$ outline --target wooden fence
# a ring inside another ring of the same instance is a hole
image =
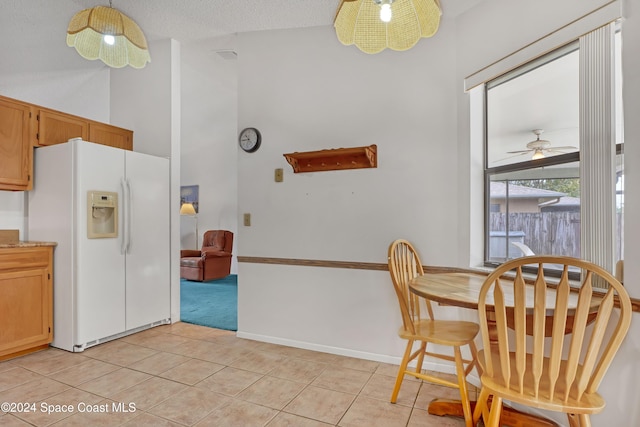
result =
[[[580,257],[580,212],[541,212],[539,213],[509,213],[508,218],[508,229],[511,231],[524,233],[524,238],[516,238],[516,242],[523,239],[522,242],[531,248],[534,253],[539,254],[565,255],[569,256]],[[502,231],[507,230],[507,213],[490,213],[489,230]],[[623,250],[624,246],[623,235],[622,231],[624,226],[622,214],[618,214],[617,229],[617,234],[620,238],[616,239],[618,260],[624,258]]]

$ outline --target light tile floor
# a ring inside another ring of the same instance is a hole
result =
[[[90,348],[79,354],[51,348],[0,363],[0,402],[14,402],[22,412],[7,413],[0,410],[0,426],[234,426],[305,427],[324,426],[365,427],[422,426],[444,427],[465,425],[461,418],[431,416],[426,411],[429,402],[436,397],[459,399],[458,390],[406,378],[396,404],[388,403],[398,366],[237,338],[235,333],[182,323],[158,327]],[[474,398],[478,390],[470,386]]]

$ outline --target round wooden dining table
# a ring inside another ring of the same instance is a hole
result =
[[[412,280],[409,285],[410,291],[431,301],[446,305],[472,309],[477,309],[480,291],[488,274],[481,272],[455,270],[437,273],[428,273],[419,276]],[[543,427],[558,426],[555,422],[510,408],[505,406],[501,416],[501,424],[517,427],[532,426],[539,426]],[[441,399],[436,399],[429,403],[428,412],[433,415],[446,415],[464,417],[461,402],[457,400]],[[555,307],[555,290],[551,287],[547,293],[547,307]],[[526,290],[526,307],[534,307],[533,286],[531,288]],[[507,305],[514,300],[512,290],[505,286],[505,301]],[[578,297],[577,293],[572,293],[569,297],[569,305],[575,307]],[[549,332],[552,322],[553,312],[550,308],[548,320]],[[492,305],[489,294],[486,302],[488,306]],[[496,336],[496,334],[490,332],[490,336]],[[489,329],[492,323],[489,321]]]

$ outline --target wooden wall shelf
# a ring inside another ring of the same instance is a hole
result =
[[[306,152],[296,152],[284,155],[288,163],[292,166],[294,173],[323,171],[368,168],[377,168],[377,147],[375,144],[370,146],[360,147],[331,149]]]

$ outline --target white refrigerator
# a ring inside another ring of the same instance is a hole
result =
[[[90,346],[157,325],[170,322],[170,275],[169,160],[158,157],[73,139],[66,143],[35,149],[34,172],[34,186],[28,198],[28,239],[33,240],[58,242],[54,252],[54,332],[52,346],[70,351],[82,351]],[[108,237],[89,237],[91,209],[86,202],[94,197],[92,192],[111,194],[117,199],[115,233]]]

